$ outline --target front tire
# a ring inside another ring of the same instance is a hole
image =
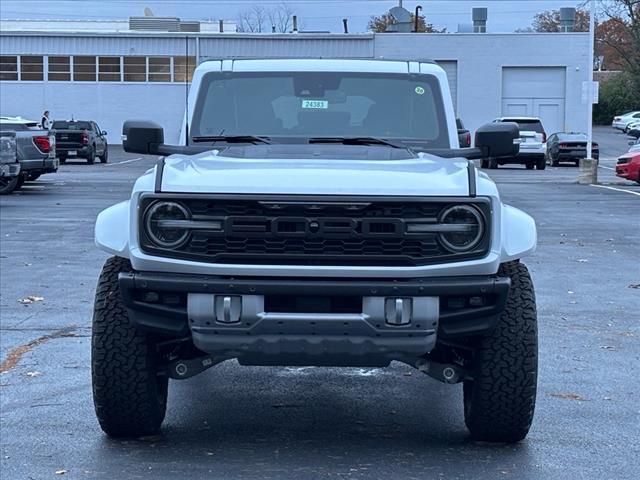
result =
[[[94,309],[91,358],[93,395],[96,414],[101,427],[106,434],[113,437],[136,437],[156,434],[159,430],[166,412],[168,377],[158,373],[155,347],[149,336],[139,331],[131,325],[119,291],[118,273],[132,270],[129,260],[117,257],[107,259],[97,285]]]
[[[496,158],[491,158],[489,159],[489,163],[488,165],[489,169],[497,169],[498,167],[498,162]]]
[[[497,274],[510,277],[511,283],[506,306],[495,329],[487,336],[482,339],[474,357],[473,380],[463,382],[465,422],[474,440],[516,443],[526,437],[533,419],[537,384],[537,316],[534,289],[527,267],[517,261],[502,264]]]
[[[102,155],[99,156],[100,162],[103,163],[107,163],[108,161],[108,146],[105,145],[104,151]]]
[[[536,169],[539,170],[545,170],[546,166],[546,158],[543,156],[536,161]]]
[[[95,157],[96,159],[95,152],[95,146],[94,146],[92,147],[91,147],[90,151],[86,158],[88,163],[90,165],[95,163]]]
[[[486,159],[481,159],[481,168],[483,169],[487,169],[489,166],[489,161]]]
[[[525,165],[527,170],[531,170],[534,169],[534,162],[531,161],[527,161]]]

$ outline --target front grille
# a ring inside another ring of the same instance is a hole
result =
[[[190,196],[181,198],[164,194],[142,198],[140,225],[146,208],[158,198],[179,202],[188,209],[194,222],[218,222],[223,226],[221,231],[194,229],[183,244],[173,249],[161,249],[152,243],[142,227],[140,236],[142,249],[148,254],[210,263],[233,264],[288,265],[416,266],[480,258],[488,253],[491,211],[489,202],[484,199],[430,199],[400,198],[396,199],[327,197],[318,198],[300,197],[270,197],[266,198]],[[471,252],[453,253],[443,246],[436,232],[407,233],[406,222],[417,221],[436,224],[442,211],[460,203],[474,204],[481,212],[486,223],[483,238]]]

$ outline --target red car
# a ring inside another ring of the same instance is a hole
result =
[[[622,178],[640,183],[640,152],[630,152],[620,157],[617,162],[616,169],[616,175]]]

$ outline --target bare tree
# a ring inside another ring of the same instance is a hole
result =
[[[264,8],[257,5],[239,13],[237,31],[245,33],[259,33],[264,32],[267,24],[268,16]]]
[[[285,33],[291,31],[292,27],[292,18],[294,12],[290,6],[285,3],[282,3],[268,12],[268,16],[271,28],[276,32],[281,33]]]
[[[266,9],[257,5],[239,13],[237,21],[239,32],[254,33],[272,32],[285,33],[291,31],[292,25],[293,10],[287,3],[282,3],[272,8]]]

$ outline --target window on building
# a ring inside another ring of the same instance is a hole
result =
[[[99,57],[98,72],[98,81],[121,81],[121,57]]]
[[[146,80],[147,70],[146,57],[136,56],[124,57],[123,61],[124,75],[124,82],[145,82]]]
[[[44,79],[43,70],[43,56],[20,56],[20,73],[21,71],[20,79],[24,81],[41,81]]]
[[[0,80],[18,80],[17,60],[17,56],[0,56]]]
[[[48,81],[71,81],[71,66],[70,57],[66,56],[48,56]]]
[[[195,57],[174,57],[174,81],[179,82],[192,81],[193,72],[196,67],[196,61]]]
[[[73,81],[96,81],[96,57],[90,56],[73,56]]]
[[[149,57],[149,82],[171,82],[171,61],[170,57]]]

